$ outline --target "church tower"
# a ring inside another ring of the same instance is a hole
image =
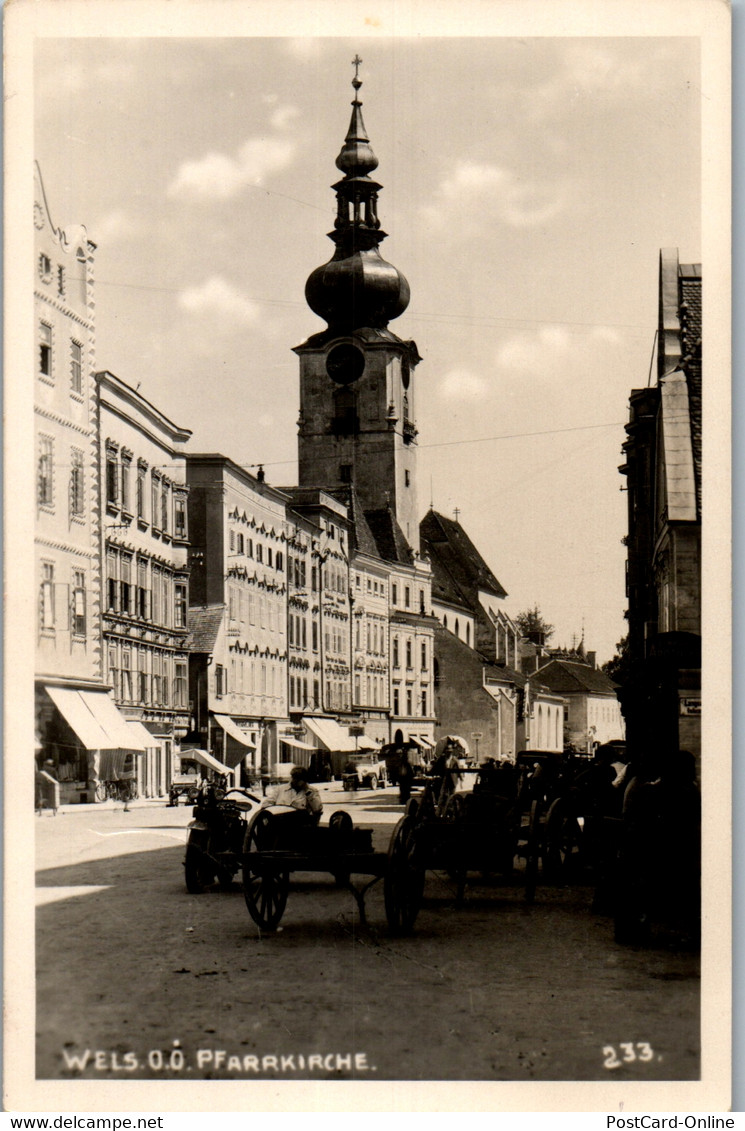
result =
[[[415,343],[398,338],[387,326],[407,308],[410,289],[404,276],[381,256],[379,246],[386,235],[378,218],[378,195],[382,186],[370,177],[378,165],[363,123],[358,70],[361,60],[355,56],[351,123],[336,163],[343,176],[334,186],[338,210],[330,237],[336,248],[330,261],[314,270],[307,280],[305,294],[309,307],[327,322],[327,328],[294,349],[300,358],[299,486],[354,489],[364,512],[390,509],[412,550],[419,551],[416,481],[415,369],[420,359]]]

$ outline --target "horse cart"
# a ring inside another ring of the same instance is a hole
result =
[[[387,875],[388,854],[373,850],[372,829],[356,827],[351,816],[345,810],[332,813],[327,826],[320,827],[308,813],[282,806],[268,806],[258,811],[249,823],[243,854],[243,890],[248,912],[256,924],[265,931],[274,931],[282,919],[288,898],[291,874],[299,872],[328,873],[355,897],[362,924],[366,922],[364,898],[367,892],[378,880]]]
[[[400,934],[412,930],[421,902],[427,870],[446,872],[457,886],[457,901],[462,902],[468,873],[513,876],[516,857],[525,860],[522,874],[526,901],[535,899],[539,865],[546,851],[546,819],[551,803],[559,756],[548,752],[527,751],[518,755],[515,763],[490,763],[482,766],[470,791],[459,790],[457,775],[430,778],[423,791],[413,796],[394,830],[389,850],[385,887],[386,913],[391,927]]]

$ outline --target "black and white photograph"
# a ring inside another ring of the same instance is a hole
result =
[[[5,1110],[15,1111],[727,1111],[730,1105],[730,685],[729,8],[721,3],[349,3],[22,1],[6,10],[5,752]]]

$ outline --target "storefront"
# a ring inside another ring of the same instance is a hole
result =
[[[112,757],[114,751],[129,755],[138,787],[142,776],[142,765],[147,746],[139,724],[131,724],[122,716],[114,702],[106,691],[67,687],[48,684],[43,687],[44,697],[40,706],[38,726],[40,731],[39,756],[42,761],[52,760],[59,783],[61,803],[92,802],[96,799],[96,786],[105,779],[107,768],[120,763]]]

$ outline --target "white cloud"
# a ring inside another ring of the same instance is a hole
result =
[[[216,316],[233,323],[249,324],[256,322],[259,316],[259,307],[221,276],[212,276],[199,286],[186,289],[179,293],[177,301],[184,310],[197,315]]]
[[[275,129],[284,130],[299,116],[299,110],[296,106],[290,105],[281,105],[275,109],[270,118],[270,123]]]
[[[622,339],[613,327],[600,325],[588,327],[557,324],[541,325],[536,331],[526,331],[516,334],[501,345],[496,352],[495,360],[501,371],[518,371],[522,374],[528,372],[539,377],[544,376],[552,380],[558,366],[573,362],[581,372],[588,372],[601,361],[605,347],[618,344]]]
[[[474,230],[487,214],[491,220],[496,218],[513,227],[529,226],[545,222],[564,207],[565,197],[564,190],[553,181],[550,187],[523,179],[511,170],[490,164],[466,160],[458,163],[453,174],[441,182],[432,204],[423,209],[425,219],[437,226],[447,225],[453,206],[459,208],[459,224],[463,225],[465,219],[478,200],[480,211],[478,218],[472,211],[466,223]]]
[[[246,186],[262,184],[266,176],[290,166],[297,148],[289,139],[255,137],[248,140],[240,149],[235,157],[217,152],[208,153],[201,159],[182,163],[168,189],[168,195],[172,197],[182,195],[214,199],[230,199]]]
[[[445,400],[479,400],[485,395],[488,389],[488,383],[484,378],[470,370],[457,368],[448,372],[442,379],[439,386],[439,395]]]

